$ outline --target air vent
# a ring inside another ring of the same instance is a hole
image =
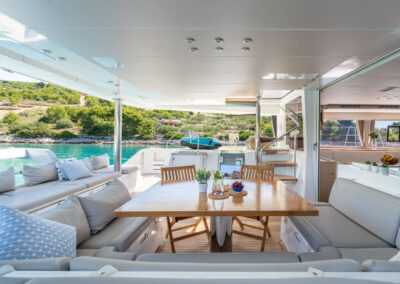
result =
[[[379,90],[379,92],[386,92],[394,90],[394,89],[398,89],[400,87],[396,87],[390,86],[391,87],[387,87],[383,89]]]
[[[340,105],[340,108],[343,109],[360,109],[363,107],[360,105]]]
[[[400,109],[400,106],[398,105],[379,105],[378,108],[381,109]]]
[[[400,109],[400,105],[322,105],[324,106],[320,106],[324,109]]]

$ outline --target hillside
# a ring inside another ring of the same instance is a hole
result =
[[[42,82],[36,83],[0,81],[0,135],[12,135],[24,138],[38,138],[42,137],[65,138],[73,138],[79,135],[102,137],[111,136],[113,132],[114,106],[112,102],[81,94],[75,91]],[[219,114],[205,114],[181,111],[149,110],[125,106],[123,106],[123,138],[153,139],[168,139],[175,135],[174,139],[179,139],[183,134],[175,132],[194,131],[200,132],[205,136],[213,136],[223,140],[227,140],[229,133],[239,133],[240,140],[245,140],[254,132],[255,122],[255,117],[231,116]],[[272,136],[271,119],[265,116],[262,123],[264,136]]]

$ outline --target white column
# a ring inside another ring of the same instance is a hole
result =
[[[261,159],[259,154],[260,146],[261,126],[261,113],[260,106],[261,94],[261,90],[260,92],[257,96],[256,109],[256,130],[255,145],[256,165],[259,166],[261,165]]]
[[[114,171],[119,172],[121,171],[122,163],[122,99],[120,98],[116,98],[115,101],[115,111],[114,132]]]

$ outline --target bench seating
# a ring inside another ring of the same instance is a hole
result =
[[[78,193],[87,189],[98,186],[115,178],[121,177],[121,173],[117,172],[114,172],[113,167],[109,167],[94,171],[93,172],[93,176],[73,181],[63,181],[57,180],[32,186],[22,186],[13,191],[6,192],[0,195],[0,205],[3,205],[23,211],[31,211],[37,208],[66,197],[70,194],[74,193]],[[138,170],[138,167],[130,167],[124,172],[130,174]]]
[[[368,259],[378,259],[387,260],[391,258],[399,252],[400,244],[400,199],[396,197],[379,191],[346,179],[337,179],[334,185],[329,199],[329,203],[318,203],[314,205],[319,209],[319,216],[311,217],[289,217],[290,221],[312,249],[317,252],[326,251],[322,253],[313,255],[306,254],[306,257],[324,257],[331,258],[335,255],[345,258],[355,259],[361,261]],[[325,247],[334,247],[327,251]]]

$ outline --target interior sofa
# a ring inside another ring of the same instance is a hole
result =
[[[382,260],[389,260],[399,252],[400,246],[400,202],[399,198],[349,180],[337,178],[334,184],[329,199],[329,203],[319,203],[313,204],[319,209],[319,216],[308,217],[289,217],[282,219],[281,234],[289,251],[304,252],[298,256],[305,261],[341,258],[350,258],[361,262],[369,259]],[[294,237],[298,243],[290,241],[290,236]]]
[[[101,169],[92,171],[93,176],[73,181],[61,180],[55,180],[31,186],[21,186],[14,190],[5,192],[0,195],[0,205],[4,205],[13,208],[28,212],[32,212],[46,205],[63,199],[70,194],[78,194],[103,184],[112,180],[112,179],[119,178],[126,175],[131,175],[137,172],[138,168],[134,166],[130,166],[126,167],[123,167],[122,172],[115,172],[112,166]]]

